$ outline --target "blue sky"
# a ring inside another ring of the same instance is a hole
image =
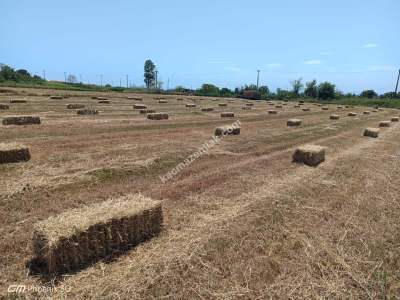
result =
[[[235,0],[204,0],[200,1],[178,0],[129,1],[81,0],[58,1],[52,0],[0,0],[0,62],[19,68],[25,68],[40,75],[45,70],[48,79],[64,79],[64,73],[81,75],[84,82],[100,83],[100,74],[103,74],[103,82],[118,85],[120,79],[125,83],[125,74],[129,74],[130,81],[137,85],[143,85],[143,63],[148,57],[154,61],[166,86],[169,77],[171,87],[181,85],[194,88],[205,82],[232,88],[245,84],[255,83],[257,69],[261,70],[260,83],[268,85],[272,89],[290,87],[290,81],[302,77],[305,81],[315,78],[319,81],[331,80],[343,92],[359,92],[364,89],[372,88],[380,92],[393,91],[400,62],[400,0],[305,0],[301,1],[279,0]]]

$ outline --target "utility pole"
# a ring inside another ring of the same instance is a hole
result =
[[[64,77],[65,81],[63,82],[67,83],[66,71],[65,73],[64,71]]]
[[[259,78],[260,70],[257,70],[257,90],[259,87]]]
[[[44,69],[43,72],[43,79],[46,80],[46,74]]]
[[[170,79],[168,77],[167,84],[167,92],[169,89]]]
[[[79,74],[80,80],[81,85],[82,83],[82,76],[83,75]]]
[[[156,69],[155,73],[156,77],[155,75],[155,88],[157,88],[158,82],[158,72]]]
[[[103,74],[100,74],[101,84],[101,88],[102,86],[103,78]]]
[[[129,75],[126,75],[126,87],[129,88]]]
[[[394,94],[395,98],[397,96],[397,92],[399,83],[400,75],[400,68],[399,70],[397,79],[396,86]]]
[[[119,87],[122,87],[121,78],[119,80],[120,84],[119,82]]]

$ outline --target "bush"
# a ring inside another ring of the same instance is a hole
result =
[[[323,100],[334,99],[335,97],[335,85],[331,83],[327,82],[322,82],[324,83],[320,83],[318,87],[318,98]]]
[[[373,90],[365,90],[360,93],[360,97],[368,98],[370,99],[375,98],[379,95]]]

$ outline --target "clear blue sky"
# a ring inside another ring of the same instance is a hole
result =
[[[291,80],[301,77],[306,80],[315,78],[319,81],[329,80],[335,83],[339,89],[345,92],[358,92],[367,88],[372,88],[380,92],[393,91],[400,62],[400,0],[305,0],[301,1],[283,0],[228,0],[204,0],[200,1],[180,0],[129,1],[81,0],[58,1],[54,0],[0,0],[0,62],[19,68],[25,68],[39,75],[45,70],[48,79],[64,80],[64,72],[77,75],[81,74],[84,82],[100,83],[100,74],[104,74],[103,82],[118,85],[120,77],[125,84],[125,73],[137,85],[143,85],[143,63],[148,57],[154,61],[166,86],[169,77],[171,87],[181,85],[194,88],[205,82],[232,88],[239,85],[255,83],[257,69],[261,69],[261,84],[265,84],[272,88],[289,88]]]

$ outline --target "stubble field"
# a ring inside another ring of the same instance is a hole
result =
[[[104,299],[237,299],[292,298],[400,298],[400,124],[392,122],[390,128],[382,128],[378,139],[361,136],[365,127],[378,127],[378,122],[400,116],[400,110],[385,109],[377,112],[365,107],[339,108],[335,105],[326,105],[328,111],[310,102],[296,108],[297,102],[280,102],[283,108],[276,108],[265,101],[164,95],[110,94],[25,89],[10,89],[0,94],[0,103],[10,105],[10,110],[0,110],[0,119],[12,115],[40,115],[41,125],[17,126],[0,126],[0,142],[18,142],[28,146],[32,157],[29,162],[0,165],[0,297]],[[32,255],[32,227],[34,223],[65,211],[130,193],[138,193],[163,201],[164,227],[160,235],[112,260],[97,263],[79,272],[62,277],[48,291],[11,294],[7,290],[12,283],[38,287],[46,283],[40,277],[29,274],[26,265]],[[160,179],[211,139],[217,126],[231,124],[237,120],[241,121],[241,135],[224,137],[221,142],[165,183]],[[327,147],[325,162],[315,168],[292,163],[292,155],[295,147],[310,143]],[[169,113],[169,120],[149,120],[132,106],[142,102],[149,109]],[[99,115],[87,116],[77,115],[76,110],[65,108],[70,102],[99,110]],[[301,127],[287,127],[286,123],[291,117],[303,120]],[[220,118],[220,112],[233,111],[235,118]],[[111,103],[101,104],[93,96],[105,96]],[[49,95],[69,95],[62,99],[50,99]],[[10,103],[10,99],[25,99],[27,103]],[[249,102],[255,103],[251,110],[241,109]],[[329,120],[331,114],[340,114],[340,120]],[[213,107],[215,111],[201,112],[203,107]],[[186,103],[196,103],[195,109],[186,107]],[[278,111],[277,115],[267,114],[271,109]],[[356,112],[357,116],[349,117],[348,112]]]

